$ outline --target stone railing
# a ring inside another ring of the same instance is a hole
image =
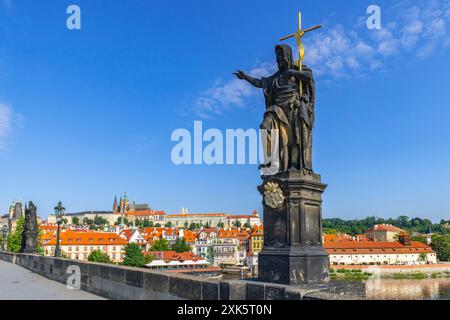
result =
[[[66,284],[73,271],[75,266],[79,266],[81,289],[109,299],[126,300],[180,300],[184,299],[189,300],[304,300],[355,299],[343,293],[356,293],[361,290],[352,286],[332,286],[328,285],[306,286],[288,286],[251,281],[237,280],[217,280],[196,276],[121,266],[88,262],[28,254],[0,252],[0,259],[18,265],[52,280]]]

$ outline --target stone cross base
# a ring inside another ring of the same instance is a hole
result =
[[[327,283],[330,279],[329,272],[329,257],[322,247],[311,247],[307,248],[303,247],[291,247],[290,250],[276,250],[266,249],[261,252],[258,257],[259,269],[259,280],[266,282],[271,282],[290,285]]]
[[[258,258],[259,279],[262,281],[286,284],[307,284],[320,283],[329,281],[329,258],[322,244],[322,194],[327,186],[321,182],[320,175],[312,173],[305,173],[295,170],[290,171],[272,176],[263,177],[263,184],[257,188],[263,196],[264,216],[264,247]]]

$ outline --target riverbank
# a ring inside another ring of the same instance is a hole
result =
[[[409,266],[332,266],[331,271],[331,278],[337,280],[366,280],[373,276],[378,275],[382,278],[387,279],[415,279],[438,278],[450,278],[450,263],[442,263],[440,264]]]

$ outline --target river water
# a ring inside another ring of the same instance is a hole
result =
[[[368,282],[366,288],[366,296],[368,299],[385,300],[450,300],[450,278],[438,278],[434,279],[380,279],[379,282]]]
[[[377,300],[450,300],[450,278],[428,278],[426,279],[381,279],[374,281],[368,281],[366,284],[366,298]],[[232,279],[241,279],[241,275],[231,274],[224,274],[223,279],[231,280]]]

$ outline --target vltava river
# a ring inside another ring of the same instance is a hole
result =
[[[434,279],[380,279],[378,284],[374,282],[370,283],[367,283],[366,290],[366,296],[368,299],[385,300],[450,300],[450,278],[438,278]]]

